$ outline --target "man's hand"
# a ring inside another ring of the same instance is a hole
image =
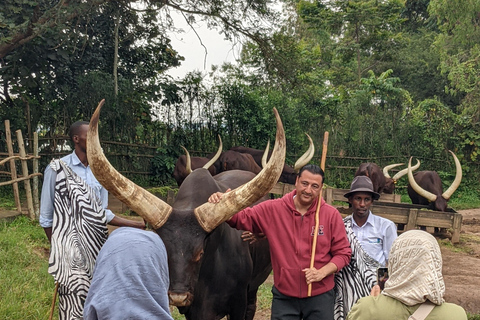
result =
[[[213,193],[208,199],[208,202],[213,203],[218,203],[222,197],[224,193],[220,192],[215,192],[217,193]],[[230,191],[232,189],[228,188],[225,193],[226,193]]]
[[[324,279],[328,274],[326,274],[321,270],[323,269],[310,268],[306,268],[301,271],[305,272],[305,276],[307,284],[313,283],[314,282],[318,282]]]
[[[321,281],[326,277],[336,272],[337,272],[337,267],[334,263],[330,262],[326,264],[326,265],[319,269],[313,268],[306,268],[302,270],[305,274],[307,284],[308,284]]]

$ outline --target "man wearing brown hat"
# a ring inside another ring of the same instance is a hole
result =
[[[367,254],[378,262],[380,266],[386,266],[388,259],[388,255],[393,242],[397,236],[397,232],[396,225],[391,221],[382,217],[374,215],[370,210],[373,201],[380,199],[380,194],[374,191],[372,182],[368,176],[356,176],[352,182],[350,191],[344,195],[353,208],[351,219],[351,227],[362,247]]]
[[[374,191],[372,182],[369,177],[363,176],[356,176],[353,181],[349,192],[344,195],[348,200],[352,207],[353,211],[351,215],[344,218],[344,223],[348,239],[352,250],[352,254],[350,264],[346,266],[337,273],[335,277],[336,289],[335,312],[335,320],[341,320],[345,319],[351,307],[355,304],[358,299],[369,295],[372,288],[377,283],[376,274],[377,267],[384,267],[387,263],[389,251],[393,242],[397,236],[396,227],[392,221],[372,214],[370,208],[374,200],[379,199],[380,195]]]

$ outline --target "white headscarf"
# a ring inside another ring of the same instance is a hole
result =
[[[409,306],[425,302],[427,299],[436,305],[440,305],[444,302],[445,286],[442,273],[442,258],[439,246],[435,238],[427,232],[418,230],[413,230],[402,233],[393,243],[389,256],[388,267],[390,276],[386,283],[382,294],[389,296],[398,300]]]

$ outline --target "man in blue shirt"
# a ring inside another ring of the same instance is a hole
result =
[[[88,163],[86,148],[87,135],[89,123],[85,121],[77,121],[71,125],[69,134],[74,146],[74,152],[60,159],[64,162],[95,191],[97,197],[101,202],[101,206],[106,209],[107,223],[114,226],[127,226],[144,229],[145,225],[143,221],[135,221],[120,217],[115,215],[111,210],[107,209],[108,203],[108,192],[97,180],[93,174]],[[40,215],[39,222],[44,229],[49,241],[51,241],[54,205],[54,196],[56,180],[56,172],[48,165],[44,173],[44,178],[41,196]]]
[[[393,242],[397,237],[397,232],[396,225],[391,221],[382,217],[374,215],[370,210],[374,200],[378,200],[381,195],[373,190],[373,185],[369,177],[365,176],[356,176],[353,181],[349,192],[344,195],[352,206],[353,211],[351,225],[354,233],[366,253],[378,262],[380,266],[384,267],[387,265],[389,252]]]

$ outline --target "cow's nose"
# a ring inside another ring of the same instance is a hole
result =
[[[189,292],[176,293],[171,291],[168,292],[169,300],[169,304],[174,306],[181,307],[188,306],[192,303],[193,299],[193,295]]]

